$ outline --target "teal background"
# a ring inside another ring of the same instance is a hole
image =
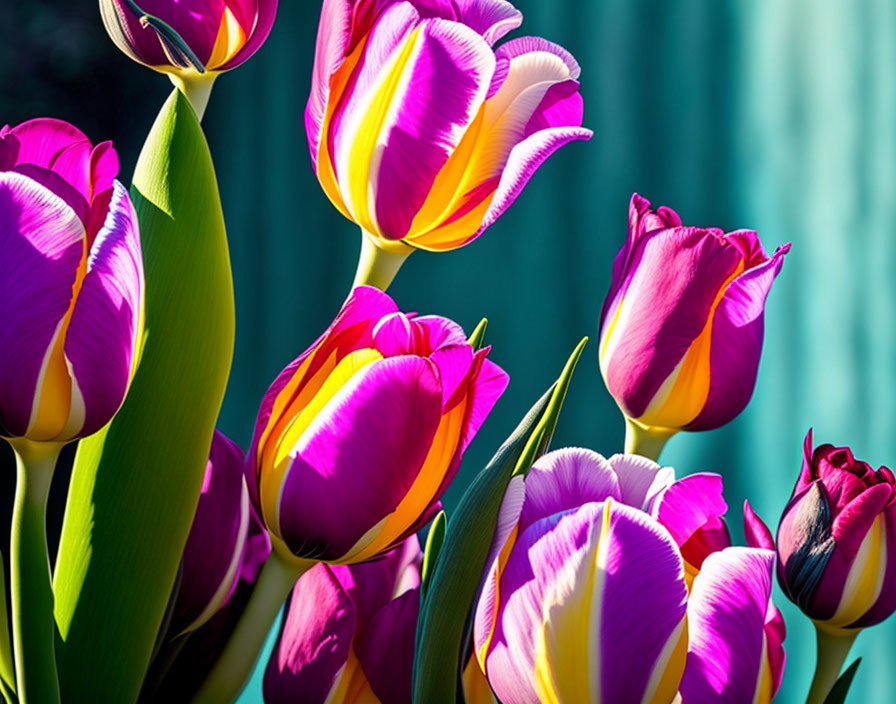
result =
[[[626,235],[628,199],[633,191],[678,210],[686,223],[758,230],[768,250],[788,240],[794,244],[768,302],[765,346],[755,397],[741,417],[719,431],[675,436],[662,459],[683,474],[706,469],[724,474],[732,528],[739,539],[744,497],[774,527],[799,470],[803,435],[814,426],[817,441],[851,445],[858,456],[877,465],[896,462],[896,327],[894,323],[896,244],[896,6],[889,0],[677,0],[516,0],[526,19],[520,34],[540,34],[569,48],[581,62],[587,126],[595,130],[593,142],[568,145],[542,168],[510,211],[478,241],[455,253],[412,255],[390,292],[404,309],[447,315],[471,330],[481,316],[488,317],[492,357],[511,374],[511,385],[473,445],[445,502],[449,509],[526,409],[555,377],[572,348],[584,334],[593,338],[577,371],[554,445],[585,445],[607,454],[622,450],[623,423],[600,378],[596,358],[597,321],[614,255]],[[311,172],[302,122],[320,3],[283,0],[270,42],[248,64],[218,80],[204,123],[218,170],[233,259],[237,304],[237,343],[234,369],[219,426],[244,446],[248,443],[258,402],[276,373],[316,338],[338,310],[351,282],[359,244],[358,230],[331,207]],[[129,62],[105,38],[94,1],[65,2],[0,3],[0,124],[44,114],[67,118],[97,139],[114,138],[122,156],[122,178],[128,179],[141,141],[169,89],[166,79]],[[896,622],[862,633],[853,652],[865,658],[850,701],[877,704],[893,701]],[[814,663],[813,628],[778,592],[776,600],[788,621],[788,665],[779,702],[797,702],[805,695]],[[240,701],[261,701],[257,680]]]

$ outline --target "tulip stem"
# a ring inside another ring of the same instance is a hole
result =
[[[365,232],[363,234],[358,266],[352,288],[363,285],[373,286],[383,291],[388,289],[405,260],[415,249],[400,242],[394,242],[384,248],[382,244],[377,244],[371,235]]]
[[[60,696],[55,657],[56,630],[54,616],[54,605],[46,527],[46,511],[51,483],[57,459],[62,446],[55,443],[37,443],[18,439],[13,442],[17,463],[17,479],[11,536],[11,594],[14,654],[18,699],[23,704],[30,702],[41,704],[59,702]]]
[[[636,454],[657,462],[664,447],[670,438],[674,435],[676,431],[670,431],[653,428],[647,428],[626,417],[625,452],[629,454]]]
[[[275,551],[271,554],[262,568],[248,603],[218,660],[193,699],[193,704],[222,704],[235,701],[248,682],[269,633],[289,593],[301,575],[316,563],[310,561],[299,565],[285,562]]]
[[[181,93],[185,95],[191,104],[196,115],[197,121],[201,122],[207,107],[214,82],[217,76],[215,72],[210,72],[201,74],[197,72],[180,71],[169,75],[171,81]]]
[[[835,633],[822,629],[816,625],[817,645],[817,663],[815,673],[807,700],[807,704],[823,704],[838,678],[843,665],[854,642],[861,629],[857,629]]]

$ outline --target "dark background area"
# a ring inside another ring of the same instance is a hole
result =
[[[517,0],[527,20],[514,35],[539,34],[570,48],[582,65],[587,125],[596,131],[594,141],[567,146],[544,166],[511,210],[481,240],[453,254],[413,254],[389,291],[404,309],[450,316],[471,330],[482,316],[488,317],[492,357],[511,374],[511,385],[472,447],[446,502],[449,508],[524,412],[558,373],[569,352],[584,334],[592,337],[572,386],[554,445],[585,445],[609,455],[622,449],[623,423],[600,378],[596,358],[597,320],[615,253],[625,237],[628,199],[633,191],[677,209],[687,224],[757,228],[768,249],[789,240],[795,244],[769,300],[765,349],[754,401],[736,421],[715,432],[674,437],[662,459],[683,474],[706,469],[724,474],[732,528],[739,535],[745,496],[774,528],[799,469],[802,438],[811,425],[818,441],[852,445],[858,456],[877,465],[896,462],[896,327],[894,323],[896,244],[896,6],[889,0],[675,0]],[[326,327],[347,293],[356,261],[359,233],[327,202],[310,168],[302,121],[320,3],[283,0],[269,43],[246,65],[218,79],[204,123],[220,181],[234,270],[237,305],[237,354],[219,427],[245,448],[259,401],[273,377]],[[94,0],[0,0],[0,125],[45,115],[69,119],[96,141],[113,138],[122,159],[121,180],[128,182],[140,145],[171,86],[166,79],[124,58],[106,37]],[[888,703],[895,685],[893,623],[862,633],[854,651],[865,658],[852,696],[855,702]],[[777,593],[788,624],[788,668],[779,702],[797,701],[805,693],[814,663],[813,628]],[[4,460],[0,498],[10,505],[14,483],[8,448],[1,446]],[[53,490],[53,521],[60,521],[67,473],[62,469]],[[257,686],[243,700],[258,700]]]

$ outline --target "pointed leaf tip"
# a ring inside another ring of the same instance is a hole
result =
[[[444,511],[440,511],[433,521],[428,534],[425,548],[423,564],[421,574],[421,601],[425,600],[430,580],[440,552],[444,539],[447,523],[446,515]]]
[[[473,347],[474,351],[477,351],[483,347],[488,324],[487,318],[483,318],[476,327],[468,339],[468,343]]]

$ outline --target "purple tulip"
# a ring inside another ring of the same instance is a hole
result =
[[[172,637],[195,630],[206,623],[228,603],[241,579],[252,583],[270,551],[269,539],[251,504],[245,474],[244,454],[241,449],[217,430],[214,435],[201,495],[184,551],[182,576],[170,631]]]
[[[683,226],[677,213],[664,206],[653,212],[648,201],[636,194],[631,199],[628,239],[615,259],[611,286],[601,314],[600,365],[606,385],[627,418],[643,428],[668,435],[680,430],[709,430],[733,420],[747,405],[755,385],[763,338],[765,300],[791,245],[781,247],[769,258],[755,232],[742,230],[725,234],[721,229]]]
[[[320,20],[311,93],[304,116],[313,165],[326,195],[345,216],[359,225],[380,248],[412,251],[404,245],[430,250],[451,250],[474,240],[507,210],[542,163],[557,149],[573,140],[589,139],[592,133],[582,128],[583,104],[579,89],[580,66],[566,50],[541,38],[519,37],[493,50],[494,43],[522,23],[522,14],[507,0],[325,0]]]
[[[716,475],[694,475],[676,482],[673,471],[639,456],[617,455],[608,460],[588,450],[563,449],[543,456],[525,478],[513,479],[504,500],[474,624],[474,640],[477,658],[500,702],[522,704],[537,701],[573,702],[630,701],[670,704],[680,691],[686,704],[704,702],[703,693],[713,689],[729,697],[710,701],[769,702],[779,684],[783,663],[783,623],[771,603],[772,551],[732,547],[720,515],[727,509],[721,497],[721,482]],[[707,646],[742,655],[710,661],[702,656]],[[719,591],[729,590],[729,613],[718,597]]]
[[[282,372],[263,399],[249,456],[255,470],[250,492],[270,533],[275,552],[289,563],[318,560],[333,563],[362,562],[390,549],[424,525],[439,508],[439,500],[456,473],[465,451],[508,383],[508,376],[486,357],[490,349],[473,350],[460,326],[445,318],[430,316],[418,317],[401,313],[390,297],[374,288],[356,287],[334,322],[319,340]]]
[[[251,57],[267,39],[273,25],[277,8],[277,0],[136,0],[100,0],[100,10],[108,33],[117,46],[132,59],[160,72],[194,74],[223,72],[237,67]]]
[[[94,147],[84,134],[68,123],[50,119],[38,119],[0,129],[0,248],[4,253],[0,266],[0,436],[38,441],[62,443],[94,433],[110,420],[122,404],[136,369],[143,331],[144,279],[137,219],[126,189],[115,179],[119,167],[117,155],[109,141]]]
[[[784,593],[824,630],[833,631],[861,629],[879,623],[896,611],[896,561],[888,559],[888,547],[896,544],[896,477],[887,467],[874,470],[865,462],[856,459],[849,448],[826,444],[813,449],[811,429],[805,439],[803,465],[791,499],[783,513],[777,533],[778,577]]]
[[[301,577],[293,590],[290,605],[264,676],[264,697],[267,704],[305,704],[382,702],[390,704],[410,703],[415,630],[420,601],[419,589],[422,554],[416,537],[412,536],[381,559],[367,563],[348,566],[317,565]]]

